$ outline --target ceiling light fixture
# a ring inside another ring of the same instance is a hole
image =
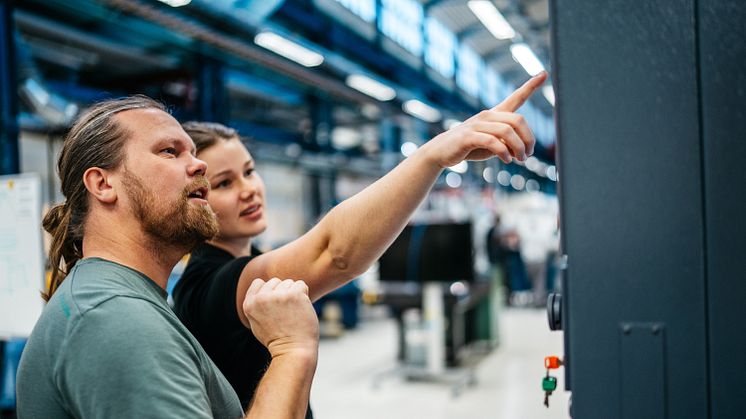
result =
[[[192,0],[159,0],[159,1],[172,7],[179,7],[187,5],[192,2],[190,1]]]
[[[463,122],[461,121],[456,119],[450,118],[451,119],[446,119],[443,123],[443,125],[444,129],[449,130],[461,124]]]
[[[412,155],[418,148],[418,147],[414,142],[408,141],[404,143],[403,143],[401,147],[401,153],[406,157],[408,157]]]
[[[529,46],[524,43],[515,43],[510,46],[511,53],[515,61],[517,61],[526,70],[529,75],[534,76],[544,70],[544,66],[539,60]]]
[[[441,112],[434,108],[416,99],[405,101],[402,107],[405,112],[427,122],[433,123],[441,120],[442,116]]]
[[[468,6],[476,16],[495,38],[500,40],[511,39],[516,36],[516,32],[490,0],[469,0]]]
[[[258,45],[274,52],[282,56],[298,63],[306,67],[312,67],[319,66],[324,60],[323,55],[309,49],[287,39],[273,32],[261,32],[255,36],[254,42]]]
[[[350,87],[359,91],[380,101],[388,101],[394,99],[396,96],[396,91],[392,88],[378,81],[366,76],[358,74],[351,74],[346,79],[345,83]]]
[[[468,162],[464,160],[457,164],[447,168],[450,170],[454,172],[462,174],[467,172],[468,170]]]
[[[445,180],[447,185],[452,188],[458,188],[462,183],[462,179],[461,177],[458,173],[450,172],[446,174]]]
[[[555,104],[555,96],[553,88],[551,85],[547,85],[542,88],[542,92],[544,96],[551,105],[554,106]]]

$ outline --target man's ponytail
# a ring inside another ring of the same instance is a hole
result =
[[[42,223],[43,227],[52,237],[49,254],[49,261],[51,268],[51,278],[46,292],[42,293],[43,298],[48,301],[75,264],[82,256],[82,249],[80,249],[80,241],[75,239],[70,225],[71,215],[71,211],[66,203],[62,203],[54,206],[45,216]]]

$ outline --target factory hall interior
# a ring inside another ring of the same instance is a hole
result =
[[[742,260],[746,247],[746,4],[741,0],[678,0],[630,2],[609,0],[0,0],[0,419],[127,418],[392,419],[734,419],[746,417],[746,390],[738,366],[746,353],[745,278]]]

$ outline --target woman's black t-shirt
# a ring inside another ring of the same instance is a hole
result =
[[[236,305],[236,289],[241,272],[247,263],[261,252],[252,247],[252,256],[235,258],[228,252],[208,244],[202,244],[193,251],[184,273],[173,289],[174,311],[183,323],[197,339],[237,393],[243,406],[247,407],[253,396],[257,387],[271,360],[269,352],[241,322],[238,315]],[[305,418],[312,418],[310,405]]]

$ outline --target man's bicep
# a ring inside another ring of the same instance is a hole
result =
[[[156,310],[144,302],[126,301],[122,302],[104,303],[124,306],[126,310],[116,310],[126,314],[112,317],[111,312],[98,314],[95,310],[85,316],[66,348],[65,362],[60,365],[59,375],[60,387],[77,411],[75,416],[108,418],[127,417],[210,417],[210,409],[205,385],[196,355],[190,351],[188,344],[164,319],[147,315],[148,311]]]

